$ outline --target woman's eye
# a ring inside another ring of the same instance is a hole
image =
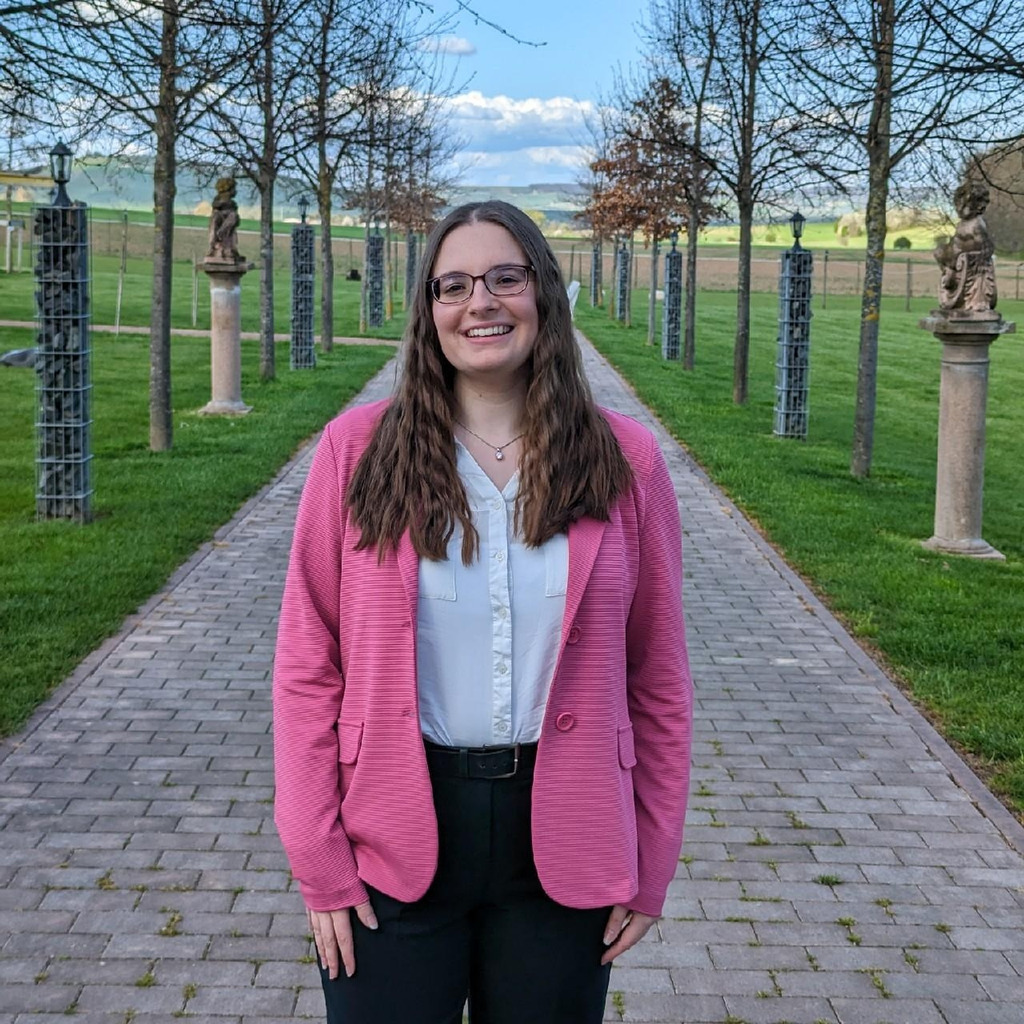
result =
[[[449,296],[457,296],[465,293],[466,289],[465,283],[460,280],[441,281],[441,290],[444,295]]]

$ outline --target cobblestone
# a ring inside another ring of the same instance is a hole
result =
[[[688,633],[697,692],[692,810],[682,857],[659,930],[621,958],[612,974],[607,1020],[654,1024],[758,1024],[1020,1024],[1024,987],[1024,832],[795,575],[593,351],[583,345],[588,374],[597,400],[646,422],[659,436],[676,484],[683,519]],[[0,745],[0,1024],[59,1024],[73,1012],[77,1024],[120,1024],[134,1016],[151,1024],[173,1024],[184,1011],[191,1024],[274,1024],[323,1012],[304,914],[272,827],[269,680],[277,613],[295,507],[312,453],[310,445],[57,690],[19,735]],[[365,401],[388,393],[390,367],[363,392]]]

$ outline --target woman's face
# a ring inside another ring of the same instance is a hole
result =
[[[526,289],[520,294],[497,296],[490,293],[481,276],[497,266],[528,266],[528,260],[512,235],[502,226],[488,222],[480,222],[454,227],[441,244],[432,271],[435,278],[454,273],[463,273],[481,278],[473,282],[471,295],[460,303],[443,303],[432,298],[432,312],[442,351],[459,376],[493,386],[510,387],[520,382],[528,372],[526,368],[539,328],[534,275],[530,275]]]

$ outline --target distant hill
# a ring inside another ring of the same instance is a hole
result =
[[[72,197],[95,207],[152,211],[153,205],[152,163],[149,159],[125,157],[115,159],[87,156],[76,161],[68,191]],[[452,191],[452,205],[488,199],[506,200],[524,210],[541,212],[548,221],[569,220],[580,204],[582,189],[577,184],[536,183],[520,186],[461,185]],[[225,170],[211,167],[206,173],[199,173],[193,167],[181,166],[178,171],[175,210],[179,213],[208,213],[216,179]],[[305,189],[297,183],[283,179],[278,183],[275,215],[279,218],[299,216],[295,201]],[[247,178],[239,177],[237,200],[244,216],[258,217],[258,194]],[[338,210],[338,214],[355,216],[357,211]]]

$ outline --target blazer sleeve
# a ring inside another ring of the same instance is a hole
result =
[[[635,743],[636,764],[633,773],[637,825],[639,889],[629,909],[660,916],[669,884],[677,867],[682,839],[689,784],[692,722],[692,685],[687,656],[682,601],[682,561],[679,510],[673,484],[660,449],[652,435],[649,471],[637,484],[639,543],[639,569],[637,586],[627,622],[627,696]]]
[[[359,878],[352,848],[339,817],[339,756],[337,726],[344,690],[339,641],[340,572],[345,530],[345,488],[329,425],[321,437],[299,504],[278,629],[273,686],[275,781],[275,824],[307,906],[320,912],[348,907],[367,901],[366,889]]]

